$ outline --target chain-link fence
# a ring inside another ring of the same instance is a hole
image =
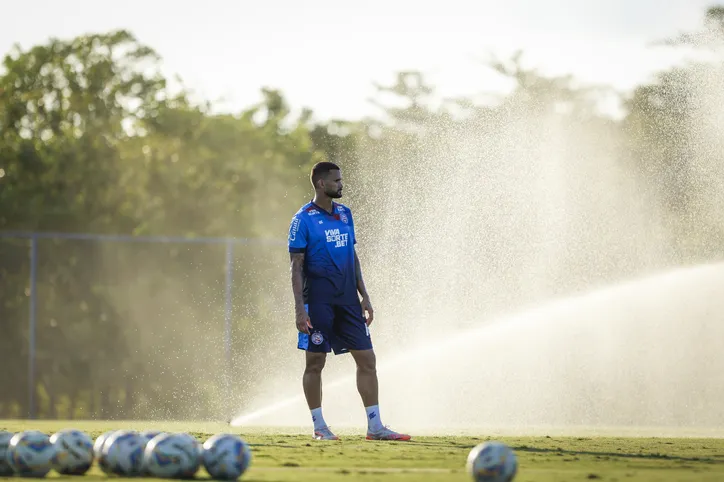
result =
[[[43,233],[0,233],[0,345],[8,370],[0,370],[0,417],[63,418],[158,418],[169,419],[226,417],[243,406],[245,388],[263,374],[264,353],[273,347],[275,327],[279,324],[288,289],[283,272],[289,268],[283,241],[249,239],[144,237]]]

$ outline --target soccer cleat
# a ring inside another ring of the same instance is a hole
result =
[[[372,432],[368,431],[366,438],[368,440],[375,440],[398,441],[408,441],[411,439],[411,435],[397,433],[385,426],[380,430],[376,432]]]
[[[315,429],[313,437],[316,440],[339,440],[339,438],[332,432],[328,426],[326,426],[319,429]]]

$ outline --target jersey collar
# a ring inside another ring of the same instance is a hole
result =
[[[333,201],[332,204],[332,211],[331,213],[325,209],[316,204],[314,201],[310,201],[310,204],[323,213],[324,213],[330,216],[334,216],[336,213],[338,204]]]

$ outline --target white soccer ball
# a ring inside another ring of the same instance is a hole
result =
[[[0,476],[9,476],[13,474],[13,470],[9,464],[8,459],[8,452],[10,441],[14,435],[14,433],[6,431],[0,431]]]
[[[107,474],[111,473],[110,467],[108,465],[104,454],[103,453],[104,444],[109,437],[117,431],[107,431],[96,438],[93,448],[94,457],[102,471]]]
[[[250,464],[252,455],[250,447],[241,437],[231,434],[218,434],[208,439],[203,445],[203,463],[205,468],[211,477],[215,479],[234,480],[240,477],[246,471]]]
[[[467,459],[467,472],[477,482],[509,482],[513,480],[517,472],[517,458],[511,448],[500,442],[492,441],[480,444],[471,450]]]
[[[45,434],[39,431],[25,431],[16,434],[12,437],[8,449],[8,456],[7,460],[14,473],[21,476],[32,477],[44,477],[52,469],[52,462],[55,452],[55,447],[50,441],[49,437]]]
[[[77,430],[66,429],[56,433],[50,437],[50,441],[55,447],[55,454],[53,460],[53,467],[57,473],[67,475],[84,475],[90,468],[94,459],[93,441],[88,435],[81,431]]]
[[[144,468],[150,476],[162,478],[192,478],[198,470],[201,464],[201,447],[197,440],[188,434],[162,434],[152,439],[148,444],[144,452],[143,463]]]
[[[145,440],[137,433],[133,431],[122,430],[114,433],[109,436],[103,445],[102,454],[108,467],[109,473],[124,476],[136,476],[141,474],[142,468],[142,459]]]

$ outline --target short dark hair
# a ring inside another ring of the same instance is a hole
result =
[[[332,162],[322,161],[324,162],[319,162],[314,165],[311,171],[310,178],[312,184],[315,188],[318,181],[326,176],[330,171],[335,170],[340,170],[340,167],[336,164]]]

